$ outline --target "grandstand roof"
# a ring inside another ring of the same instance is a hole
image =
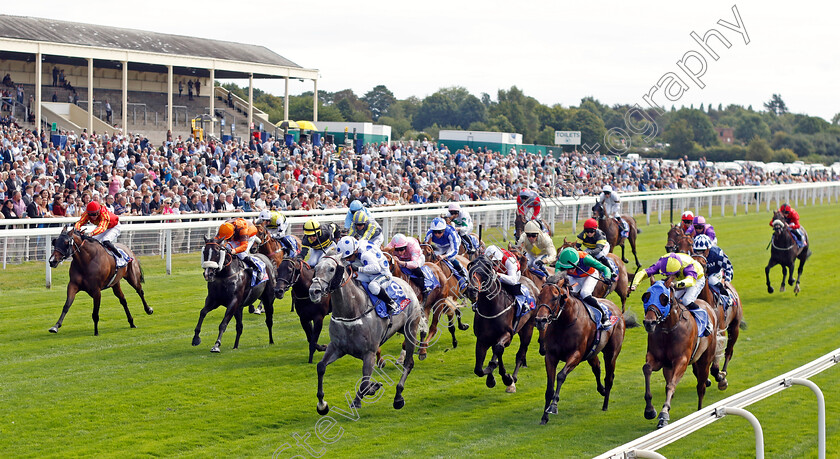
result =
[[[36,41],[108,48],[126,50],[241,61],[287,67],[302,68],[299,65],[277,54],[263,46],[253,45],[224,41],[122,28],[49,19],[6,15],[0,15],[0,37]]]

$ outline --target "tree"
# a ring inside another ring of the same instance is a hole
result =
[[[821,118],[804,115],[796,115],[795,121],[794,121],[796,133],[809,134],[815,134],[827,128],[828,128],[828,123]]]
[[[772,161],[784,163],[791,163],[798,160],[798,156],[790,149],[786,148],[782,148],[784,149],[777,150],[773,152],[771,157]]]
[[[755,161],[770,162],[773,153],[768,144],[765,140],[755,136],[750,142],[747,149],[746,160]]]
[[[782,115],[788,112],[786,105],[779,94],[773,94],[768,102],[764,102],[764,107],[771,113],[775,115]]]
[[[486,106],[476,97],[470,94],[462,100],[457,109],[455,124],[461,128],[464,129],[475,122],[482,122],[486,120],[487,112]]]
[[[694,134],[687,120],[683,119],[679,119],[670,123],[663,134],[663,139],[670,144],[669,148],[669,152],[675,154],[671,156],[690,155],[695,150],[694,138]]]
[[[761,118],[761,116],[754,112],[752,113],[747,113],[740,117],[736,123],[734,133],[736,138],[745,143],[755,137],[759,137],[766,140],[770,138],[770,127]]]
[[[384,85],[377,85],[363,96],[361,100],[368,104],[373,120],[376,121],[387,112],[390,106],[397,100],[393,93]]]
[[[590,146],[599,145],[598,151],[605,151],[604,138],[606,131],[603,121],[597,116],[588,110],[580,109],[575,109],[563,130],[576,131],[580,131],[582,144],[586,144]]]
[[[836,113],[838,114],[835,114],[831,121],[831,124],[834,125],[840,125],[840,113]]]
[[[683,108],[672,115],[671,122],[679,120],[685,120],[693,133],[693,140],[704,147],[718,144],[718,136],[707,114],[699,110]]]
[[[416,115],[412,121],[412,126],[418,130],[422,130],[435,124],[442,125],[451,125],[455,117],[457,106],[453,100],[439,92],[437,92],[424,99]]]

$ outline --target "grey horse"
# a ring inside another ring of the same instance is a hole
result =
[[[318,385],[317,395],[318,399],[317,412],[325,416],[329,411],[328,403],[324,401],[323,378],[327,365],[345,355],[350,355],[363,361],[363,377],[352,406],[359,409],[363,397],[372,397],[382,384],[370,378],[377,363],[377,353],[380,346],[397,332],[404,334],[402,374],[397,386],[393,405],[395,409],[401,409],[405,403],[402,393],[405,382],[414,365],[413,355],[416,346],[421,342],[418,332],[423,317],[421,305],[409,285],[400,279],[393,279],[405,292],[411,303],[398,315],[383,320],[377,315],[371,301],[361,285],[352,281],[352,272],[343,262],[332,256],[326,256],[318,263],[309,293],[312,302],[319,302],[324,295],[329,295],[332,307],[332,318],[329,325],[330,342],[323,357],[317,365]]]

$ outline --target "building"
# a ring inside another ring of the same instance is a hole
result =
[[[715,129],[718,134],[719,141],[724,144],[728,144],[729,145],[733,144],[734,140],[734,129],[730,128],[724,128],[716,127]]]

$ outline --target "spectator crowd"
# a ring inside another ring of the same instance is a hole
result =
[[[198,141],[176,137],[157,146],[138,134],[67,132],[64,146],[53,145],[46,134],[39,136],[10,122],[0,126],[0,199],[3,219],[61,216],[80,216],[89,201],[97,200],[118,215],[140,215],[277,210],[310,210],[345,207],[356,198],[369,207],[417,203],[481,200],[514,199],[520,190],[535,184],[543,197],[596,195],[606,183],[620,192],[838,180],[831,169],[794,176],[786,172],[766,173],[758,167],[746,166],[741,170],[719,170],[702,161],[644,159],[566,152],[557,157],[511,151],[504,155],[497,151],[465,149],[454,151],[431,142],[368,144],[360,153],[333,145],[317,146],[305,142],[288,147],[272,139],[262,142],[252,138],[238,142]]]

